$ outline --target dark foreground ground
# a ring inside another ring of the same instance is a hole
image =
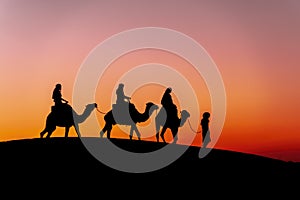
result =
[[[82,191],[86,193],[108,193],[105,195],[120,195],[124,198],[130,198],[138,192],[142,192],[145,197],[152,194],[158,198],[166,195],[171,198],[179,195],[200,197],[205,194],[210,196],[221,195],[230,197],[242,195],[241,198],[251,195],[255,196],[263,194],[268,197],[275,196],[279,193],[284,194],[287,199],[291,195],[300,195],[300,163],[288,162],[255,155],[223,150],[213,149],[204,158],[199,159],[198,155],[200,148],[191,146],[175,161],[163,168],[145,173],[131,173],[114,169],[96,159],[86,148],[78,137],[72,138],[52,138],[48,139],[40,138],[0,142],[1,162],[1,191],[8,189],[16,191],[26,188],[26,192],[37,191],[49,193],[56,191],[63,191],[71,194]],[[125,150],[138,153],[148,153],[162,148],[166,145],[162,143],[121,139],[110,139],[113,144]],[[93,144],[102,145],[109,143],[108,139],[92,138],[85,138]],[[172,144],[175,149],[186,148],[186,146]],[[164,162],[157,157],[152,162]],[[124,157],[122,162],[132,162]]]

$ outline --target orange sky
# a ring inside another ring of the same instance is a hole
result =
[[[80,67],[91,51],[99,44],[113,35],[129,29],[151,26],[172,29],[187,35],[202,45],[214,61],[222,77],[226,93],[226,116],[223,130],[215,147],[265,155],[285,160],[300,161],[300,136],[299,132],[300,104],[299,53],[300,41],[300,3],[296,1],[217,1],[165,1],[161,2],[141,1],[96,1],[51,1],[47,2],[30,0],[26,1],[16,1],[2,0],[0,4],[0,42],[0,80],[1,104],[0,141],[39,137],[39,132],[44,128],[45,120],[52,104],[51,93],[56,83],[61,83],[63,96],[72,104],[72,92]],[[202,78],[187,61],[169,52],[148,49],[132,52],[122,56],[111,64],[99,82],[95,98],[101,109],[107,112],[111,106],[113,90],[119,79],[135,67],[149,63],[157,63],[168,66],[182,74],[190,83],[198,99],[201,113],[211,109],[209,92]],[[144,109],[145,95],[154,102],[158,104],[164,88],[158,85],[152,84],[141,87],[133,93],[132,100],[140,110]],[[184,143],[186,137],[195,137],[186,122],[178,141]],[[64,128],[57,128],[53,136],[63,136]],[[103,115],[96,113],[100,125],[103,124]],[[197,134],[194,145],[200,145],[201,137]],[[174,90],[174,98],[180,100],[180,94]],[[88,121],[80,125],[82,129],[88,128]],[[212,113],[211,124],[218,118]],[[190,120],[198,121],[199,117],[193,116]],[[114,129],[112,134],[118,137],[118,131]],[[76,136],[72,128],[69,136]],[[90,134],[98,137],[98,131]]]

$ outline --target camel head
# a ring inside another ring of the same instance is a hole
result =
[[[133,117],[135,122],[144,122],[149,119],[150,115],[154,112],[154,110],[158,109],[158,106],[151,102],[147,102],[149,103],[146,103],[146,107],[143,113],[139,113],[137,110],[135,113],[132,117]]]
[[[97,108],[97,103],[90,103],[92,104],[87,104],[86,107],[87,110],[91,110],[91,111],[95,108]]]
[[[92,104],[87,104],[83,113],[79,115],[76,112],[75,115],[75,119],[76,123],[81,123],[87,119],[87,118],[96,107],[97,109],[97,104],[95,103],[90,103]]]
[[[151,102],[147,102],[149,103],[146,103],[146,107],[148,111],[149,110],[152,114],[153,111],[158,109],[159,108],[158,105],[155,104]]]
[[[182,127],[186,121],[190,116],[190,113],[188,111],[184,110],[182,110],[181,113],[180,127]]]

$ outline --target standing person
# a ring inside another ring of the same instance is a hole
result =
[[[126,99],[129,103],[129,99],[130,101],[131,97],[125,95],[124,92],[124,84],[122,83],[121,82],[118,86],[118,87],[116,91],[117,98],[116,102],[117,104],[121,104],[125,102]]]
[[[62,105],[62,101],[65,101],[63,102],[68,103],[68,101],[62,98],[61,90],[62,88],[61,84],[56,84],[55,89],[54,89],[52,94],[52,98],[55,104],[56,107],[57,105],[57,107]]]
[[[208,112],[204,112],[202,116],[204,117],[201,119],[202,133],[202,147],[205,148],[206,148],[207,144],[211,141],[210,134],[209,125],[209,121],[210,113]]]

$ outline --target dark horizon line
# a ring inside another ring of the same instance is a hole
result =
[[[300,164],[300,161],[298,161],[286,160],[261,154],[254,153],[250,152],[240,151],[231,149],[219,148],[207,148],[212,150],[213,149],[223,151],[232,152],[242,154],[251,155],[259,157],[273,160],[278,161],[289,163],[293,163]],[[2,143],[16,142],[25,141],[37,140],[52,141],[56,139],[68,140],[73,139],[80,139],[80,137],[76,136],[70,136],[66,138],[62,136],[53,136],[55,137],[47,138],[43,138],[35,137],[31,138],[15,139],[3,141],[0,141],[0,145]],[[148,143],[157,143],[164,144],[164,142],[160,142],[148,140],[140,140],[134,139],[130,141],[139,143],[145,142]],[[202,147],[198,145],[194,145],[178,144],[180,143],[173,144],[170,142],[171,143],[166,143],[166,145],[172,144],[171,145],[183,146],[187,146],[195,148],[202,148]],[[81,135],[81,138],[107,140],[107,139],[105,136],[104,138],[88,136],[89,137],[82,137]],[[110,140],[123,140],[129,141],[131,140],[128,138],[110,138]]]

